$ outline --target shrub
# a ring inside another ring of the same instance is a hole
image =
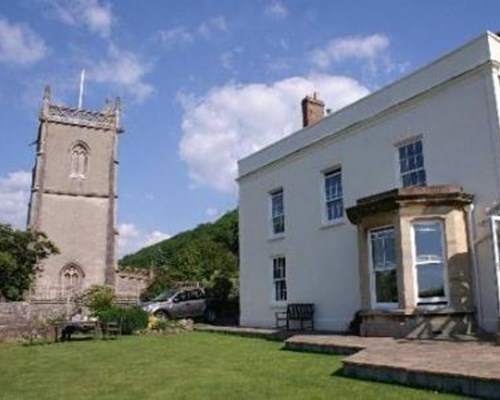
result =
[[[149,314],[137,306],[132,307],[112,307],[104,311],[99,314],[99,319],[101,323],[113,322],[117,322],[121,324],[122,334],[129,335],[136,331],[144,329],[148,326]]]
[[[85,291],[80,299],[90,311],[92,315],[100,318],[101,314],[113,308],[113,304],[115,297],[113,288],[108,286],[94,285]]]

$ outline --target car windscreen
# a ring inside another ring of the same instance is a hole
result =
[[[162,293],[153,299],[152,301],[164,301],[166,300],[172,296],[177,292],[177,290],[171,289],[172,290],[168,290]]]

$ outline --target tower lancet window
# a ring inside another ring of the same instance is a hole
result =
[[[60,278],[61,280],[60,285],[66,295],[67,294],[73,293],[81,289],[83,281],[84,275],[82,270],[77,266],[73,264],[69,264],[62,268],[60,274]]]
[[[89,154],[88,149],[83,143],[79,143],[72,147],[71,154],[71,168],[70,177],[75,178],[85,178],[87,174],[88,170],[88,164]]]

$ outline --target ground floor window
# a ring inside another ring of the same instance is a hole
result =
[[[286,261],[285,257],[274,257],[273,260],[273,274],[274,296],[274,301],[279,302],[287,301],[286,269]]]
[[[444,247],[443,223],[439,220],[427,220],[413,223],[414,245],[414,263],[416,274],[418,301],[418,305],[439,304],[447,304],[446,285],[446,267]]]
[[[396,307],[398,303],[397,270],[396,265],[394,228],[392,226],[371,230],[369,234],[370,261],[371,267],[371,282],[372,302],[375,306],[382,307]]]

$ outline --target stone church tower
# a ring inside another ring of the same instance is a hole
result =
[[[48,299],[68,297],[94,284],[105,284],[114,285],[116,261],[116,201],[117,145],[118,135],[122,130],[120,123],[120,103],[118,99],[114,105],[107,103],[101,111],[92,111],[57,105],[51,102],[50,88],[46,88],[39,118],[40,122],[37,143],[36,163],[33,172],[32,191],[28,215],[28,228],[44,232],[59,248],[60,254],[49,258],[42,263],[36,281],[34,297]]]

